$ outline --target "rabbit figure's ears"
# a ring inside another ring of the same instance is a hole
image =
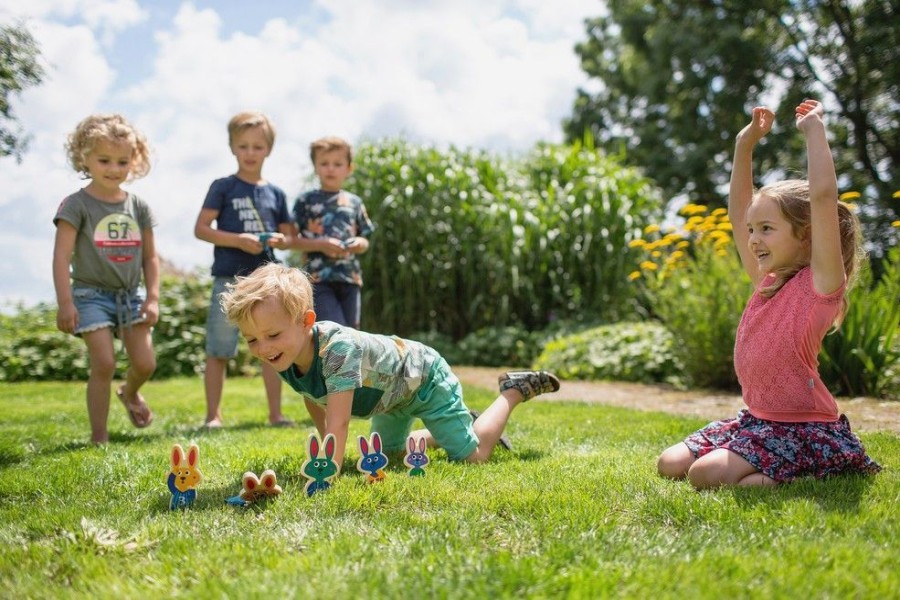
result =
[[[326,458],[330,460],[334,456],[336,444],[334,435],[329,433],[325,437],[323,442]],[[315,460],[319,455],[319,446],[320,442],[318,438],[315,434],[310,434],[309,441],[309,455],[312,460]]]
[[[371,442],[374,453],[381,453],[382,445],[380,434],[374,431],[371,435]],[[365,455],[369,454],[369,441],[363,436],[359,436],[359,446],[361,454]]]
[[[418,448],[419,452],[424,454],[426,449],[426,439],[423,437],[418,439]]]
[[[197,444],[192,444],[188,450],[187,459],[188,465],[192,467],[197,467],[199,460],[199,448]]]
[[[416,448],[416,439],[411,436],[407,438],[407,443],[408,453],[412,453],[415,452]]]
[[[277,487],[279,492],[281,490],[277,485],[277,481],[275,472],[269,468],[261,474],[260,481],[260,485],[267,490],[275,490]]]
[[[199,462],[199,448],[197,444],[192,444],[189,449],[186,456],[181,444],[175,444],[170,455],[172,468],[176,468],[185,465],[185,458],[188,466],[196,468]]]
[[[172,449],[170,457],[172,467],[175,468],[179,467],[183,463],[184,457],[184,451],[180,444],[175,444]]]
[[[336,443],[334,435],[329,433],[325,437],[323,442],[325,450],[326,459],[331,460],[335,453],[336,447]]]
[[[260,484],[260,479],[252,472],[247,472],[243,475],[242,484],[245,490],[250,491],[255,491]]]

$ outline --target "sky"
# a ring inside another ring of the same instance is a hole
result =
[[[86,184],[66,162],[65,139],[81,119],[93,113],[121,113],[146,135],[153,153],[150,175],[124,186],[148,201],[158,221],[155,233],[158,254],[181,269],[209,272],[213,247],[193,237],[193,227],[211,180],[233,173],[237,167],[228,147],[226,125],[232,115],[246,109],[262,110],[272,119],[278,135],[262,175],[286,191],[290,207],[298,193],[314,184],[308,157],[309,142],[325,135],[339,135],[354,144],[401,136],[417,144],[482,149],[504,155],[529,150],[537,141],[562,142],[562,121],[570,114],[578,88],[590,86],[574,51],[575,44],[586,39],[584,19],[601,15],[604,0],[224,0],[0,0],[0,24],[23,23],[39,44],[46,73],[43,83],[12,98],[13,113],[32,141],[20,164],[12,156],[0,159],[0,311],[9,312],[19,303],[55,302],[51,268],[55,230],[52,221],[60,201]]]

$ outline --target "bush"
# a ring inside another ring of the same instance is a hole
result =
[[[82,340],[56,330],[56,306],[43,303],[31,308],[20,307],[14,316],[0,316],[0,381],[13,382],[39,380],[78,380],[87,378],[88,364],[86,351]]]
[[[862,269],[856,286],[850,291],[848,312],[843,323],[839,329],[825,337],[820,358],[820,371],[825,382],[834,393],[847,396],[863,395],[885,398],[900,399],[900,334],[900,248],[895,247],[890,250],[881,265],[882,278],[873,284],[871,270],[867,264]]]
[[[671,333],[662,324],[651,322],[623,322],[610,325],[604,325],[548,342],[543,351],[534,362],[534,368],[554,371],[559,376],[566,379],[599,380],[614,380],[647,383],[667,383],[681,387],[681,376],[683,369],[674,348],[675,342]]]
[[[430,346],[436,350],[452,365],[503,366],[518,366],[525,367],[530,366],[542,349],[546,334],[539,332],[529,332],[520,326],[483,328],[468,335],[459,342],[455,342],[447,335],[432,331],[415,333],[410,338]]]
[[[631,243],[645,253],[640,268],[629,276],[642,289],[650,316],[659,319],[676,339],[675,350],[689,385],[708,388],[737,389],[738,384],[733,365],[733,352],[737,327],[744,307],[753,290],[752,285],[741,264],[730,234],[731,228],[725,209],[715,209],[706,217],[707,207],[687,204],[680,213],[686,220],[681,231],[672,228],[664,231],[658,226],[652,225],[644,229],[644,237]]]
[[[56,306],[44,303],[32,308],[19,307],[16,315],[0,315],[0,381],[8,382],[50,380],[86,380],[89,373],[88,355],[83,341],[78,337],[60,332],[56,328]],[[211,285],[209,279],[198,275],[183,276],[164,276],[161,285],[160,318],[153,332],[154,349],[157,359],[157,369],[153,377],[158,379],[203,373],[205,361],[205,324]],[[259,363],[250,356],[245,344],[241,343],[237,357],[229,363],[228,371],[230,375],[256,373]],[[116,340],[117,356],[117,377],[123,377],[129,363],[120,342]]]

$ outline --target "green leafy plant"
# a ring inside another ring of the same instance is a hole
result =
[[[674,348],[674,337],[664,326],[655,322],[622,322],[593,328],[582,332],[561,337],[547,343],[540,355],[534,361],[535,368],[550,370],[565,379],[596,380],[614,380],[647,383],[666,383],[680,386],[683,367]]]
[[[900,248],[896,247],[889,251],[881,266],[882,278],[873,284],[871,269],[864,265],[856,285],[850,292],[848,312],[840,328],[825,337],[820,358],[820,373],[833,392],[843,395],[864,395],[900,400],[900,386],[896,380],[900,358],[900,333]]]
[[[752,285],[741,265],[730,234],[731,228],[725,209],[717,209],[707,214],[707,206],[688,204],[679,213],[685,219],[680,230],[652,225],[645,228],[644,236],[631,243],[645,253],[639,268],[628,277],[642,289],[650,315],[659,319],[673,335],[676,342],[674,348],[690,386],[733,389],[739,387],[733,365],[733,353],[736,331],[743,309],[752,292]]]

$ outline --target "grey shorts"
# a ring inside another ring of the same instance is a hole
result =
[[[221,306],[220,295],[226,291],[226,284],[234,281],[233,277],[214,277],[209,310],[206,323],[206,342],[205,349],[208,357],[217,358],[233,358],[238,354],[239,330],[237,326],[230,323],[226,318]]]

